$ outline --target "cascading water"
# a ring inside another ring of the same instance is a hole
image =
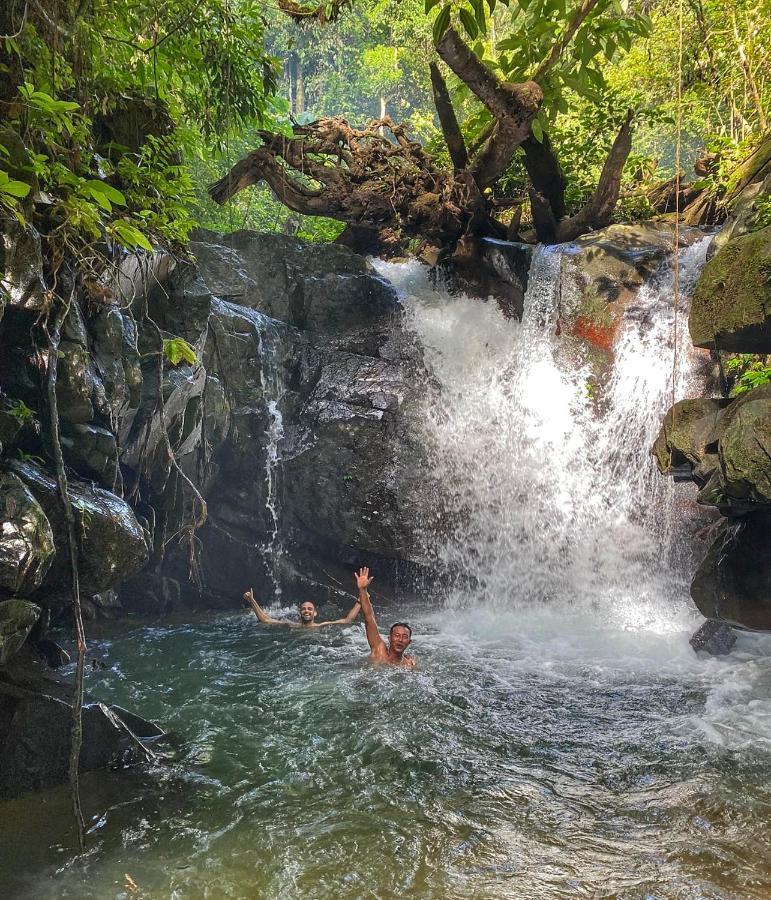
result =
[[[538,247],[533,254],[522,322],[506,320],[494,304],[434,291],[418,264],[380,265],[403,295],[409,325],[425,348],[427,364],[440,385],[424,409],[434,502],[425,513],[423,531],[426,550],[457,577],[449,604],[514,606],[537,602],[559,607],[595,607],[621,624],[656,623],[680,627],[689,606],[671,604],[688,596],[677,549],[679,529],[672,519],[684,515],[683,492],[657,474],[649,451],[669,403],[683,396],[693,367],[688,355],[685,302],[676,315],[680,352],[674,356],[673,270],[668,259],[626,308],[615,344],[612,371],[595,399],[591,395],[591,369],[570,352],[570,339],[555,333],[557,320],[580,301],[568,246]],[[707,238],[680,253],[680,294],[685,299],[706,257]]]
[[[146,897],[317,900],[412,897],[428,900],[565,900],[569,898],[727,900],[770,897],[771,646],[767,637],[742,634],[729,658],[699,659],[688,646],[686,591],[676,538],[689,514],[674,488],[650,469],[649,445],[672,395],[671,270],[665,265],[628,307],[616,339],[613,367],[592,398],[587,391],[591,371],[565,333],[555,335],[556,318],[576,301],[568,247],[537,250],[532,263],[524,321],[504,320],[495,305],[433,291],[417,263],[382,266],[404,293],[408,323],[422,341],[435,386],[417,422],[430,457],[424,494],[437,500],[422,510],[425,545],[457,578],[451,615],[431,598],[421,607],[388,611],[413,623],[418,671],[376,670],[361,664],[368,650],[362,627],[309,632],[261,627],[249,611],[131,627],[120,623],[89,641],[89,652],[105,664],[89,671],[89,690],[104,701],[140,710],[179,738],[179,759],[144,773],[88,773],[81,780],[90,847],[81,855],[66,838],[73,817],[67,790],[22,798],[0,808],[0,895],[26,900],[92,899]],[[280,434],[280,335],[271,319],[243,310],[261,340],[262,393],[253,410],[274,448]],[[682,253],[683,291],[703,258],[704,244]],[[267,495],[276,522],[274,451],[267,453]],[[683,392],[691,369],[682,351],[674,379]]]

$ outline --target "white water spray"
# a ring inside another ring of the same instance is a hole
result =
[[[456,576],[450,604],[514,607],[531,603],[591,609],[625,627],[683,628],[692,612],[687,599],[687,574],[678,562],[678,537],[688,488],[673,485],[657,473],[649,451],[675,390],[676,400],[684,396],[692,366],[687,354],[686,303],[678,311],[678,356],[673,380],[673,342],[672,267],[667,261],[627,307],[615,344],[613,369],[596,404],[591,397],[590,368],[570,358],[565,339],[554,334],[558,315],[578,299],[578,290],[564,259],[571,246],[539,247],[533,254],[522,322],[504,319],[495,304],[433,290],[419,264],[381,264],[381,270],[401,290],[409,326],[419,338],[440,389],[424,406],[425,440],[430,462],[431,499],[422,527],[426,552]],[[685,299],[704,261],[707,239],[682,252],[680,262],[680,292]]]

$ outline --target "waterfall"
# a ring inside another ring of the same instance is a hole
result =
[[[428,460],[426,505],[419,515],[425,554],[454,578],[447,601],[451,606],[490,605],[510,608],[533,603],[559,608],[584,608],[629,627],[668,628],[689,618],[688,579],[682,545],[683,518],[694,515],[688,487],[673,484],[656,472],[650,449],[675,388],[675,399],[684,397],[693,368],[687,336],[687,295],[706,257],[707,239],[681,252],[677,364],[673,375],[672,260],[665,260],[626,308],[615,338],[612,370],[594,397],[591,367],[572,350],[569,338],[554,327],[562,314],[581,299],[571,245],[537,248],[532,257],[522,322],[504,319],[495,304],[433,289],[419,263],[378,264],[403,297],[408,325],[423,345],[426,363],[436,385],[422,409],[423,439]]]

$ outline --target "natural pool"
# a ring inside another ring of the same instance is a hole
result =
[[[771,896],[771,638],[742,635],[731,658],[695,658],[685,632],[619,628],[602,620],[536,610],[413,614],[418,673],[373,670],[361,664],[366,646],[360,626],[334,633],[300,634],[260,627],[249,613],[224,614],[212,620],[118,629],[90,642],[90,653],[109,667],[89,675],[89,691],[160,721],[180,742],[179,760],[151,771],[84,776],[83,795],[91,829],[86,856],[74,857],[68,794],[62,789],[5,804],[0,823],[0,896],[19,898],[398,898],[766,898]],[[138,895],[127,892],[125,874],[139,887]]]

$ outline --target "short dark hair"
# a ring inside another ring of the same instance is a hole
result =
[[[314,608],[314,609],[318,610],[318,607],[316,602],[315,601],[307,600],[303,600],[298,602],[297,606],[299,607],[305,604],[306,603],[310,603]]]
[[[405,622],[397,622],[392,624],[389,631],[389,636],[393,631],[396,627],[402,627],[407,629],[411,639],[412,631],[411,626]]]

